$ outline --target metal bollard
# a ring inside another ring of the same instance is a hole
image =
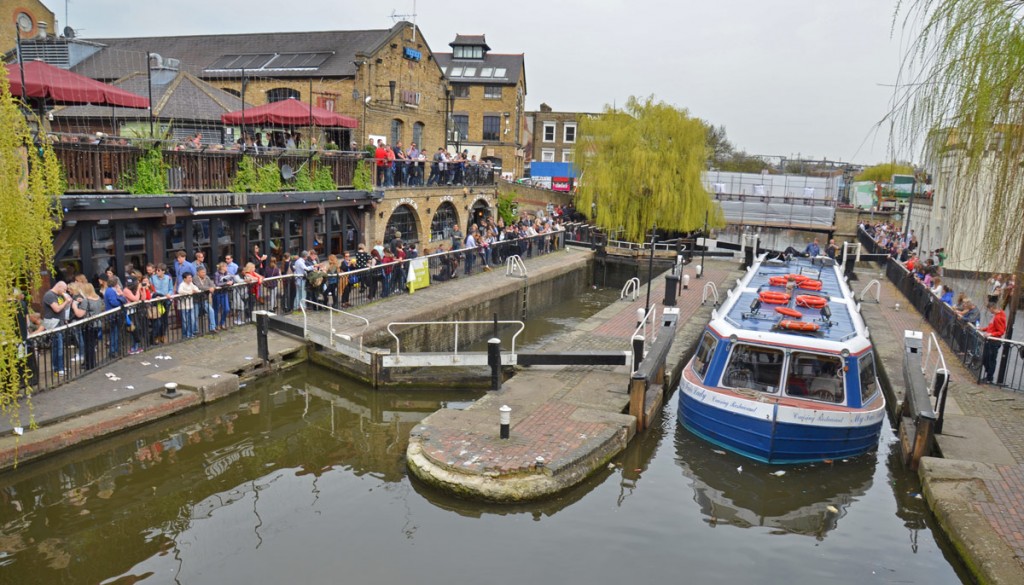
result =
[[[698,264],[695,268],[696,278],[701,278],[703,270],[702,264]]]
[[[500,430],[500,439],[508,439],[510,435],[510,422],[512,409],[507,405],[503,405],[499,408]]]
[[[488,340],[488,364],[491,369],[491,390],[496,391],[501,389],[502,382],[500,346],[500,339],[496,337]]]
[[[639,308],[636,310],[637,318],[637,327],[641,327],[640,326],[643,321],[646,314],[645,310],[643,308]]]
[[[690,278],[689,275],[684,274],[682,278],[682,286],[683,290],[688,290],[688,286]]]
[[[173,382],[169,382],[164,384],[164,390],[161,394],[162,397],[170,399],[176,398],[180,396],[177,392],[177,388],[178,384]]]
[[[257,351],[258,357],[262,360],[264,364],[268,364],[270,360],[268,339],[269,325],[269,318],[272,314],[267,311],[253,311],[256,317],[257,333]]]
[[[676,275],[670,274],[666,276],[665,291],[663,305],[669,307],[676,306],[676,294],[679,281],[679,277]]]

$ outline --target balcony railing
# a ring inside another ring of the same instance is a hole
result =
[[[390,188],[455,185],[463,186],[494,185],[496,173],[492,165],[486,162],[469,161],[440,163],[429,160],[424,161],[404,160],[387,160],[368,158],[365,162],[370,165],[371,181],[376,188]]]
[[[68,192],[122,191],[134,174],[137,163],[145,151],[139,147],[113,144],[55,143],[54,151],[65,172]],[[163,159],[168,168],[169,192],[226,191],[232,184],[244,155],[238,151],[218,150],[162,150]],[[363,157],[362,153],[326,151],[316,153],[309,151],[281,151],[250,155],[258,166],[274,163],[281,169],[287,164],[295,173],[305,165],[313,172],[324,166],[329,168],[338,188],[352,187],[356,165]]]

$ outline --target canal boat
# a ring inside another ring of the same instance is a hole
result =
[[[773,464],[790,464],[854,457],[876,449],[885,413],[885,399],[876,375],[875,358],[867,329],[845,278],[831,259],[763,255],[754,262],[716,310],[680,380],[679,419],[685,428],[705,440],[752,459]]]

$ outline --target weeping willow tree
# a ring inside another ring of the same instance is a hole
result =
[[[924,137],[925,156],[935,161],[947,209],[946,248],[961,249],[980,238],[980,247],[975,245],[977,266],[997,269],[1017,253],[1017,273],[1024,269],[1024,188],[1021,163],[1024,158],[1024,4],[1020,0],[905,0],[898,3],[897,14],[903,14],[903,29],[914,37],[903,64],[895,113],[904,145],[916,143]]]
[[[705,124],[698,118],[690,117],[687,111],[661,102],[655,102],[653,97],[642,99],[630,97],[623,111],[615,111],[606,106],[603,115],[579,119],[579,137],[574,158],[579,178],[576,202],[578,210],[590,214],[591,221],[609,231],[620,231],[622,239],[638,242],[643,240],[655,222],[658,228],[671,231],[692,231],[703,227],[707,216],[709,227],[719,227],[725,224],[720,208],[714,203],[701,182],[708,155]]]
[[[15,423],[19,423],[19,399],[30,394],[28,372],[19,323],[25,316],[21,312],[19,302],[11,302],[21,295],[28,297],[42,285],[41,268],[50,266],[53,256],[52,234],[60,225],[60,208],[56,205],[64,183],[59,163],[48,144],[35,144],[28,124],[17,102],[11,97],[6,67],[0,67],[0,150],[0,286],[6,299],[0,303],[0,410]]]

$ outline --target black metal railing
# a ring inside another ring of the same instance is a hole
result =
[[[368,304],[384,298],[410,294],[423,285],[435,286],[448,281],[467,277],[501,266],[514,255],[525,261],[564,249],[565,232],[556,231],[534,236],[505,240],[469,249],[460,249],[331,275],[325,274],[318,283],[286,275],[240,283],[188,295],[174,295],[133,303],[31,336],[27,339],[26,347],[33,388],[37,391],[53,388],[132,354],[219,332],[254,322],[253,312],[259,309],[281,314],[297,310],[304,299],[334,307],[354,307]]]
[[[987,337],[976,328],[977,323],[971,323],[956,313],[951,306],[943,302],[898,261],[891,257],[881,257],[887,252],[863,229],[859,229],[859,240],[869,253],[878,255],[875,260],[885,267],[886,276],[914,308],[918,310],[978,382],[986,378],[985,360],[989,360],[989,367],[994,374],[992,378],[994,384],[1018,391],[1024,389],[1024,343],[1008,339]]]
[[[490,163],[475,161],[448,162],[440,163],[430,160],[386,159],[366,158],[365,162],[371,170],[373,186],[381,188],[456,185],[463,186],[494,185],[497,173]]]

